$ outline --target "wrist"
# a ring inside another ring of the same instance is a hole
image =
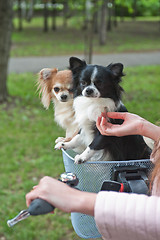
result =
[[[84,192],[82,191],[77,190],[76,194],[74,196],[74,202],[71,209],[71,212],[77,212],[89,215],[94,216],[94,210],[96,199],[97,194],[95,193]]]
[[[143,123],[142,132],[141,130],[141,135],[152,139],[152,140],[157,141],[160,137],[160,127],[157,126],[146,120],[144,120]]]

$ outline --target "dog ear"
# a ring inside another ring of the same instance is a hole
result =
[[[76,68],[82,67],[86,66],[86,62],[81,60],[80,59],[75,57],[71,57],[69,60],[70,68],[72,70]]]
[[[108,66],[111,71],[115,77],[120,77],[124,76],[123,69],[123,64],[119,63],[114,63],[116,64],[111,64]]]
[[[48,109],[50,104],[51,99],[51,95],[53,83],[52,78],[53,80],[53,76],[57,74],[58,70],[59,69],[53,68],[55,69],[46,68],[42,69],[39,73],[39,77],[37,82],[38,88],[37,86],[37,90],[39,90],[39,94],[41,97],[41,101],[43,105],[46,109]]]
[[[52,75],[57,73],[58,71],[58,69],[56,68],[52,69],[48,68],[45,68],[41,70],[39,74],[41,79],[46,80],[50,79]]]

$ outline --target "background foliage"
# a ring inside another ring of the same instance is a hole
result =
[[[0,214],[1,218],[0,231],[0,240],[41,240],[45,239],[64,240],[76,240],[80,239],[75,233],[72,227],[70,219],[70,214],[66,214],[56,210],[54,215],[50,214],[43,216],[31,217],[20,223],[11,229],[6,224],[7,220],[13,217],[22,209],[26,209],[25,200],[25,194],[36,184],[42,176],[47,175],[57,178],[64,170],[63,161],[61,152],[53,149],[55,139],[60,136],[64,136],[64,132],[60,127],[55,124],[53,117],[53,105],[47,111],[42,108],[35,85],[36,75],[32,73],[27,73],[19,74],[13,73],[8,76],[8,90],[9,94],[8,101],[0,105],[0,165],[1,173],[0,196],[1,203]],[[86,36],[86,29],[87,19],[86,10],[86,3],[92,1],[78,0],[49,1],[35,0],[14,0],[14,11],[12,41],[11,56],[13,57],[66,55],[72,55],[83,54],[86,47]],[[100,6],[106,2],[107,14],[105,19],[110,25],[106,32],[106,40],[105,44],[101,45],[99,39],[99,33],[102,25],[98,25],[98,31],[94,31],[92,36],[93,44],[93,53],[96,54],[158,51],[160,50],[160,45],[159,36],[160,32],[159,15],[159,1],[155,0],[115,0],[110,1],[101,0],[92,2],[91,14],[94,14],[96,9],[100,10]],[[125,75],[122,85],[125,91],[123,100],[129,111],[136,113],[156,124],[160,125],[160,97],[159,93],[160,85],[160,70],[159,66],[140,66],[138,67],[129,67],[125,68],[126,77]],[[101,16],[101,12],[97,12]]]

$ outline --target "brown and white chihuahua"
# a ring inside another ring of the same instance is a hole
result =
[[[46,109],[48,109],[51,101],[53,102],[54,108],[54,113],[55,121],[66,131],[66,135],[64,139],[60,137],[56,139],[56,143],[60,141],[68,141],[76,134],[78,130],[78,126],[75,122],[73,104],[72,80],[72,73],[70,70],[66,70],[58,71],[58,69],[54,68],[52,69],[48,68],[44,68],[39,72],[38,85],[38,89],[41,97],[41,101],[43,105]]]

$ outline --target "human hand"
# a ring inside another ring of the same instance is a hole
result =
[[[33,188],[26,196],[26,203],[28,207],[32,201],[37,198],[41,198],[41,199],[45,200],[55,207],[63,211],[68,213],[73,212],[80,212],[85,214],[94,215],[94,207],[96,196],[96,194],[92,193],[83,192],[70,187],[66,184],[55,179],[47,176],[44,176],[40,181],[38,185],[33,187]]]
[[[55,207],[60,209],[65,212],[69,212],[71,211],[70,206],[70,199],[67,198],[71,195],[72,195],[72,188],[65,184],[53,178],[46,176],[42,178],[37,186],[34,186],[32,190],[26,195],[26,202],[27,206],[29,206],[32,200],[37,199],[35,198],[40,198],[47,201],[48,202]]]
[[[126,112],[108,112],[106,113],[102,113],[100,117],[98,117],[96,125],[102,135],[113,136],[117,136],[117,137],[129,135],[141,135],[143,131],[143,125],[145,120],[139,116],[137,115]],[[118,124],[113,124],[109,122],[109,118],[117,119],[121,119],[125,121],[120,125]]]

